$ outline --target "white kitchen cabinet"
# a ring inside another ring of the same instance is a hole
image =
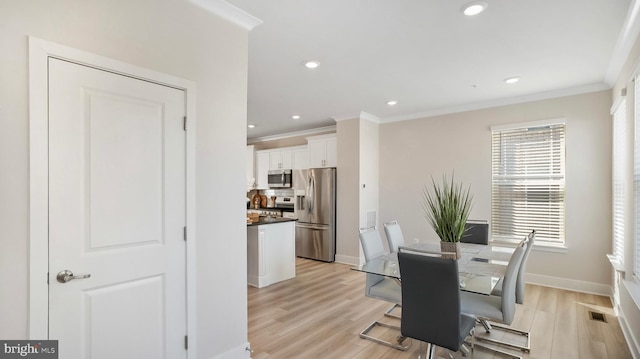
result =
[[[292,164],[292,150],[288,149],[278,149],[270,151],[270,170],[287,169],[292,169],[293,165]]]
[[[254,147],[255,146],[251,145],[246,147],[246,173],[247,191],[255,185],[255,169],[254,162],[255,158]]]
[[[308,163],[308,153],[307,146],[304,146],[304,148],[297,149],[292,151],[292,157],[293,159],[292,164],[292,168],[295,169],[307,169],[309,168]]]
[[[334,136],[325,140],[325,152],[326,156],[325,161],[325,167],[337,167],[337,138]]]
[[[270,153],[266,149],[261,151],[256,151],[255,160],[255,168],[256,188],[261,189],[268,189],[268,172],[270,168]]]
[[[307,145],[302,146],[297,146],[285,147],[274,149],[255,151],[255,168],[256,188],[261,189],[268,189],[268,170],[289,169],[308,169],[308,158]]]
[[[307,137],[308,143],[308,168],[337,167],[337,141],[335,133],[334,134],[326,135]]]
[[[256,225],[248,226],[247,231],[247,280],[249,285],[260,288],[285,280],[295,278],[295,221],[289,222],[273,223],[262,225]]]

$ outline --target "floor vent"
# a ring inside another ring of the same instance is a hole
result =
[[[599,321],[602,322],[606,323],[607,322],[606,317],[603,313],[589,311],[589,316],[591,320]]]

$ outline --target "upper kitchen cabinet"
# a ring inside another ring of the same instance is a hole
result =
[[[261,151],[255,151],[255,167],[256,189],[268,189],[268,172],[270,168],[270,154],[268,150]]]
[[[246,171],[247,191],[255,185],[255,177],[254,170],[255,172],[254,160],[255,156],[254,151],[254,145],[248,145],[246,151]]]
[[[307,146],[302,146],[297,146],[285,147],[269,150],[264,150],[269,152],[270,163],[269,170],[287,169],[308,169]]]
[[[279,169],[292,169],[292,151],[288,149],[280,149],[276,150],[270,150],[270,170]]]
[[[308,157],[307,146],[302,146],[285,147],[273,149],[255,151],[255,168],[256,188],[260,189],[264,189],[268,188],[268,170],[291,169],[308,169]]]
[[[307,137],[308,143],[308,168],[337,167],[337,140],[335,134],[330,134],[328,135],[323,135],[319,136]]]
[[[292,157],[293,161],[292,165],[292,169],[307,169],[309,168],[308,161],[308,151],[307,146],[300,146],[300,148],[292,150]]]

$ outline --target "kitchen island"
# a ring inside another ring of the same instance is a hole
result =
[[[277,217],[262,217],[257,221],[247,222],[247,279],[249,285],[260,288],[295,277],[295,219]]]

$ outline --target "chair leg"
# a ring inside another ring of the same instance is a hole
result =
[[[490,332],[492,328],[491,324],[486,320],[480,319],[477,320],[482,324],[485,329],[486,333],[490,333]]]
[[[477,337],[478,340],[495,344],[501,345],[520,350],[526,353],[530,352],[530,333],[526,331],[515,329],[508,326],[503,325],[494,323],[489,323],[489,321],[485,319],[478,319],[488,333],[489,333],[491,329],[495,329],[503,331],[521,335],[526,338],[526,343],[523,345],[519,345],[517,344],[480,336]],[[490,346],[489,349],[493,349]]]
[[[398,315],[392,313],[394,309],[402,306],[399,304],[395,304],[389,308],[384,314],[385,316],[394,318],[399,319],[401,319],[402,318]]]
[[[486,345],[482,343],[476,343],[475,346],[487,349],[492,351],[506,356],[513,359],[523,359],[523,357],[503,350],[499,348]]]
[[[418,359],[435,359],[435,353],[436,345],[429,343],[420,341],[420,348],[418,352]]]
[[[419,341],[420,345],[418,352],[418,356],[417,359],[423,359],[423,351],[426,357],[426,350],[425,352],[424,347],[425,343],[421,341],[420,342]]]
[[[473,354],[473,352],[475,344],[475,328],[472,328],[469,334],[469,335],[471,339],[469,342],[470,346],[470,348],[467,347],[467,341],[463,342],[460,348],[460,350],[462,353],[464,357],[466,357]]]
[[[408,338],[401,335],[397,336],[397,343],[394,343],[377,338],[372,336],[367,333],[377,326],[395,329],[400,331],[400,327],[382,322],[375,321],[372,323],[361,332],[359,336],[364,339],[370,340],[380,344],[388,346],[398,350],[405,351],[409,348],[409,345],[403,345],[403,342]]]
[[[424,357],[427,359],[434,359],[436,354],[436,346],[430,343],[426,343],[427,345],[427,350],[425,353]]]

